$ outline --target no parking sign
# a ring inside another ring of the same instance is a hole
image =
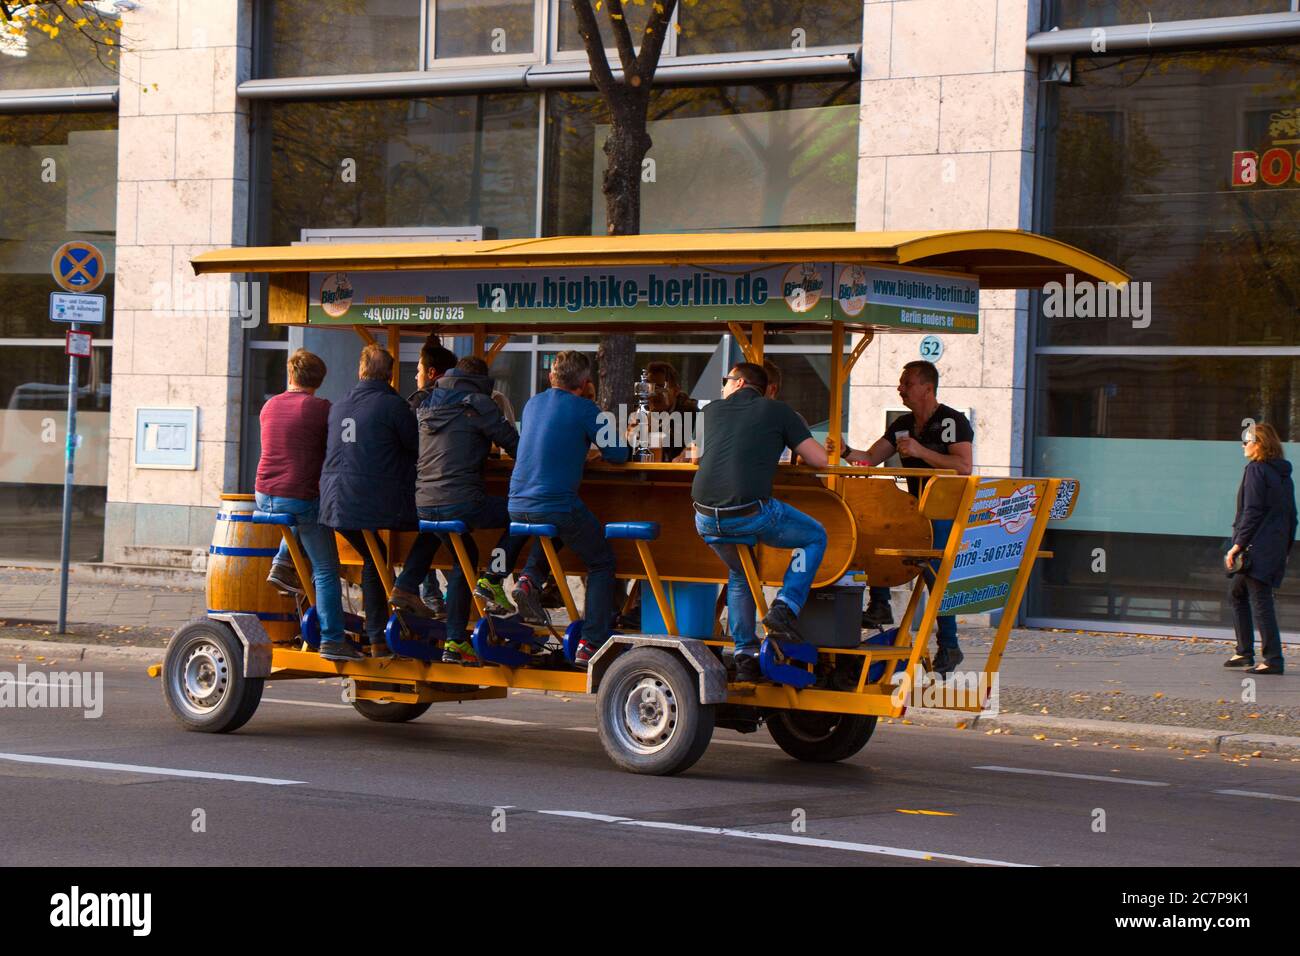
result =
[[[51,261],[51,273],[57,284],[69,292],[91,292],[101,284],[105,275],[105,260],[100,250],[91,243],[80,241],[73,241],[62,244],[55,252]]]

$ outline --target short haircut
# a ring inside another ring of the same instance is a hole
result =
[[[327,374],[327,367],[320,357],[300,347],[290,355],[287,361],[287,372],[290,383],[305,388],[319,388]]]
[[[1248,434],[1253,433],[1256,443],[1251,459],[1257,461],[1284,458],[1283,450],[1279,435],[1274,427],[1265,423],[1256,423],[1248,429]]]
[[[489,368],[485,360],[476,356],[465,356],[456,363],[455,368],[460,371],[474,375],[485,376],[489,374]]]
[[[915,372],[922,382],[927,382],[932,385],[933,389],[937,392],[939,385],[939,374],[937,368],[933,363],[923,360],[914,360],[906,364],[903,368],[903,373]]]
[[[649,376],[653,376],[662,375],[666,384],[675,388],[680,388],[679,381],[677,372],[673,365],[667,362],[661,361],[652,361],[646,367],[646,371]]]
[[[419,360],[426,370],[431,370],[441,375],[457,365],[457,360],[454,353],[433,339],[425,342],[421,349]]]
[[[770,360],[765,359],[763,363],[763,368],[767,376],[768,382],[768,386],[763,390],[766,392],[768,388],[774,389],[774,394],[779,394],[782,384],[783,378],[781,370],[775,363]]]
[[[756,388],[760,394],[765,394],[768,386],[768,376],[762,366],[747,362],[741,362],[732,366],[732,373],[740,377],[746,385]]]
[[[553,360],[549,373],[553,383],[559,387],[568,390],[580,389],[591,377],[591,362],[585,353],[572,350],[558,352]]]
[[[393,369],[393,359],[390,353],[383,347],[376,343],[370,343],[363,348],[360,357],[358,375],[361,380],[391,381]]]

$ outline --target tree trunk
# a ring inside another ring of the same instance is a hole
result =
[[[625,90],[620,97],[621,102],[611,103],[612,125],[604,146],[606,165],[602,188],[606,201],[608,235],[637,235],[640,231],[640,192],[642,163],[652,144],[645,128],[648,98],[639,91]],[[633,385],[638,376],[634,337],[629,334],[606,334],[601,337],[597,354],[600,377],[599,381],[598,404],[606,410],[616,411],[619,405],[626,405],[630,411],[634,403]]]

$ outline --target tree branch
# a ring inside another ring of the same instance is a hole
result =
[[[582,37],[591,69],[592,79],[599,91],[611,100],[616,94],[616,84],[605,53],[595,15],[590,0],[571,0],[572,6],[578,19],[579,32]]]
[[[640,86],[640,76],[636,56],[630,34],[630,30],[624,10],[622,0],[607,0],[610,20],[616,47],[625,77],[625,83],[634,86]],[[638,77],[636,81],[630,80],[634,76]]]
[[[648,88],[657,67],[673,13],[677,6],[678,0],[650,0],[653,8],[644,32],[639,56],[636,61],[637,74]]]

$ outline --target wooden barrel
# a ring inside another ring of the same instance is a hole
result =
[[[254,496],[245,494],[223,494],[209,553],[206,581],[207,608],[209,613],[255,613],[274,643],[291,643],[300,631],[293,599],[282,594],[266,581],[281,538],[280,526],[253,524]]]

